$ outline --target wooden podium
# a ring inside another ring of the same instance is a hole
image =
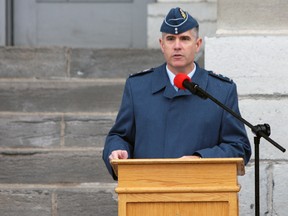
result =
[[[118,194],[118,216],[235,216],[239,215],[238,202],[238,193],[240,190],[240,185],[238,185],[237,175],[244,175],[244,166],[243,159],[239,158],[223,158],[221,159],[139,159],[113,160],[111,163],[118,177],[118,187],[115,189]]]

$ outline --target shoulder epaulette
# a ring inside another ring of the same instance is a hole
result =
[[[233,80],[227,77],[220,74],[217,74],[212,71],[208,71],[208,74],[214,77],[224,81],[232,83],[233,81]]]
[[[148,69],[132,74],[130,74],[129,77],[132,77],[141,75],[149,73],[154,71],[154,69],[152,68]]]

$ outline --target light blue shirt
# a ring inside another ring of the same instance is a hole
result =
[[[171,84],[175,89],[176,91],[180,90],[174,85],[174,82],[175,74],[169,70],[167,64],[166,66],[166,70]],[[191,72],[186,75],[190,77],[190,80],[194,74],[196,70],[196,65],[194,62],[194,68]]]

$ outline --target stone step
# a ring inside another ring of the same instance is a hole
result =
[[[114,191],[116,184],[81,183],[83,184],[71,184],[37,185],[15,184],[0,184],[0,206],[1,216],[45,216],[73,216],[86,215],[109,216],[117,216],[117,196]]]
[[[114,191],[116,183],[108,173],[101,157],[105,138],[115,119],[122,97],[125,80],[129,74],[133,73],[162,64],[164,60],[160,50],[130,49],[74,49],[62,47],[40,48],[0,47],[0,165],[0,207],[1,215],[6,216],[16,215],[27,216],[87,215],[112,216],[117,216],[117,196]]]
[[[1,215],[6,216],[16,215],[27,216],[87,215],[112,216],[117,216],[117,196],[114,191],[116,184],[107,171],[101,156],[105,138],[115,119],[121,101],[125,79],[131,74],[163,63],[163,58],[160,50],[130,49],[74,49],[62,47],[38,48],[0,47],[0,165],[0,207]]]
[[[138,72],[145,69],[157,66],[163,63],[164,59],[160,49],[98,49],[55,47],[28,48],[18,47],[0,47],[0,78],[26,78],[49,79],[78,78],[126,78],[129,74]]]
[[[70,112],[118,112],[119,107],[122,96],[125,79],[97,79],[84,81],[74,80],[59,80],[55,81],[43,80],[22,80],[24,79],[16,80],[14,79],[6,80],[1,79],[0,82],[0,112]]]
[[[55,149],[64,148],[102,148],[106,135],[114,123],[116,114],[98,113],[56,113],[58,112],[50,113],[30,113],[0,112],[0,149],[9,148],[42,148],[50,149],[57,148]]]
[[[82,148],[42,149],[9,149],[0,149],[0,184],[44,184],[73,183],[85,183],[100,182],[105,183],[114,181],[108,172],[102,159],[102,148]]]

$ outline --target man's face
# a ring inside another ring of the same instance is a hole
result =
[[[169,69],[176,74],[180,72],[186,74],[192,71],[194,66],[194,61],[195,55],[200,49],[202,42],[201,38],[196,39],[196,33],[192,29],[177,35],[165,33],[162,34],[162,38],[159,39],[160,45]]]

